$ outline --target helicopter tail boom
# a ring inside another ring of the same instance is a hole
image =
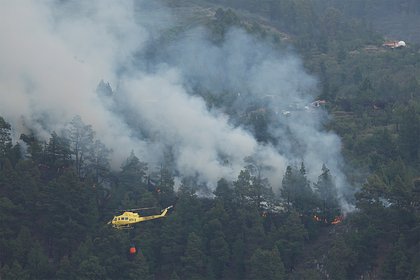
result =
[[[143,221],[151,220],[165,217],[169,209],[173,207],[174,206],[170,206],[162,210],[161,214],[157,215],[148,216],[144,217],[140,217],[140,221],[142,222]]]
[[[168,210],[172,208],[174,206],[172,205],[162,210],[161,214],[159,215],[164,216],[167,214]]]

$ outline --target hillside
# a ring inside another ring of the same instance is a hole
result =
[[[137,279],[164,280],[187,279],[203,280],[312,279],[420,279],[420,265],[420,47],[414,43],[417,31],[408,27],[418,21],[410,16],[417,13],[415,1],[390,1],[381,6],[379,0],[343,2],[338,0],[187,0],[86,2],[81,0],[48,2],[38,5],[9,2],[0,12],[0,33],[5,39],[0,49],[0,192],[0,279]],[[386,38],[395,38],[400,31],[406,32],[408,47],[393,49],[381,46]],[[161,214],[166,216],[139,223],[134,218]],[[401,12],[409,15],[397,24]],[[382,13],[390,16],[382,22]],[[16,26],[12,33],[7,26]]]
[[[418,27],[420,26],[419,13],[410,13],[404,12],[383,10],[379,10],[374,12],[367,17],[371,18],[373,28],[384,35],[387,38],[395,40],[404,40],[411,43],[420,44],[420,32]]]

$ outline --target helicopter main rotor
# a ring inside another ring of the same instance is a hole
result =
[[[126,212],[124,211],[131,212],[144,210],[157,209],[158,209],[158,207],[145,207],[143,208],[126,209],[120,209],[117,211]]]

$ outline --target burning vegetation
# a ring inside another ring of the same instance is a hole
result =
[[[313,215],[313,219],[318,222],[323,223],[329,225],[335,225],[339,224],[344,220],[344,216],[343,215],[335,216],[333,220],[329,222],[327,218],[323,218],[317,215]]]

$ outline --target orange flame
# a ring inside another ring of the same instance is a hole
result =
[[[344,220],[344,216],[340,215],[341,216],[336,216],[330,224],[332,225],[336,225],[340,223]],[[316,215],[313,215],[313,219],[318,222],[324,222],[325,224],[329,224],[328,223],[327,219],[323,219],[320,217]]]
[[[321,218],[316,215],[313,216],[313,217],[315,221],[316,221],[320,222],[321,220]]]
[[[316,215],[313,216],[313,217],[315,221],[319,222],[323,222],[327,224],[327,220],[326,219],[322,219],[322,218]]]
[[[343,221],[344,217],[342,215],[340,216],[335,217],[333,221],[332,220],[331,224],[334,225],[341,223]]]

